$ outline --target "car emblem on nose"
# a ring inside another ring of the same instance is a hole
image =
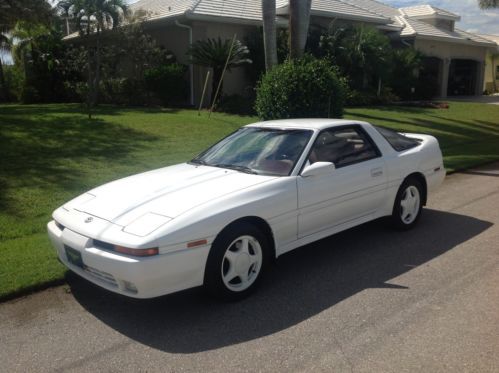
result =
[[[86,218],[84,222],[87,223],[89,223],[93,221],[93,218],[91,217],[87,217],[89,218]]]

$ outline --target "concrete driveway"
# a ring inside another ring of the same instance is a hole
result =
[[[282,257],[257,294],[242,302],[225,304],[212,301],[197,289],[153,300],[136,301],[108,293],[72,276],[68,277],[69,285],[55,288],[0,305],[0,372],[86,371],[181,372],[185,371],[222,372],[252,371],[285,372],[291,371],[360,372],[499,372],[499,164],[483,168],[450,176],[440,190],[433,195],[418,227],[410,232],[394,232],[379,221],[362,226],[302,248]]]
[[[499,105],[499,94],[495,94],[497,95],[483,96],[477,96],[455,97],[449,97],[446,99],[453,101],[473,102],[478,103],[483,103],[495,105]]]

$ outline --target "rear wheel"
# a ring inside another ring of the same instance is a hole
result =
[[[396,228],[404,230],[410,229],[415,226],[421,215],[423,201],[422,186],[418,179],[407,179],[401,186],[397,194],[392,214],[392,220]]]
[[[225,229],[216,239],[213,244],[209,255],[205,272],[205,279],[204,284],[206,289],[212,294],[219,298],[230,300],[242,299],[251,293],[257,286],[268,263],[268,240],[257,227],[251,224],[236,224]]]

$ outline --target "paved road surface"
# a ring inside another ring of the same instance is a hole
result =
[[[347,372],[499,372],[499,164],[479,170],[450,176],[438,193],[433,196],[419,226],[411,232],[401,233],[390,231],[380,222],[370,223],[283,256],[258,293],[239,303],[221,304],[204,297],[198,289],[146,302],[131,300],[108,293],[74,277],[69,276],[69,284],[0,305],[0,372],[87,371],[153,371],[176,372],[192,371]]]

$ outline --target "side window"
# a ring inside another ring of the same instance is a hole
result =
[[[316,140],[309,157],[310,164],[317,162],[333,162],[337,168],[379,157],[379,152],[365,133],[361,129],[353,127],[333,129],[322,131]]]

